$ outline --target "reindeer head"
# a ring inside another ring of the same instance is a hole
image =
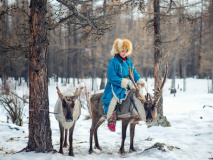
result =
[[[137,86],[134,80],[133,71],[133,67],[131,70],[129,67],[129,73],[132,81],[136,89],[135,94],[138,99],[144,104],[144,108],[146,113],[146,123],[148,124],[152,123],[154,119],[155,119],[157,115],[157,111],[158,103],[162,94],[162,90],[166,81],[167,76],[168,72],[168,65],[166,65],[166,69],[163,81],[160,87],[154,90],[154,99],[153,101],[151,96],[147,91],[147,95],[144,97],[140,91],[140,90]]]
[[[156,117],[157,115],[157,105],[154,104],[151,97],[149,93],[147,93],[147,95],[145,97],[146,101],[144,103],[144,107],[146,114],[145,112],[146,116],[146,122],[147,124],[151,124]]]
[[[61,98],[62,106],[62,110],[64,115],[67,122],[69,122],[73,121],[73,115],[75,103],[76,98],[77,99],[81,92],[83,88],[80,89],[80,90],[77,88],[73,96],[64,96],[61,92],[58,87],[56,87],[60,100]]]

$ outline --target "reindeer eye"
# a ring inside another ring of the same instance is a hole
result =
[[[147,106],[149,105],[146,103],[144,103],[144,108],[147,109],[149,108]]]
[[[62,106],[65,107],[66,107],[66,102],[63,98],[62,102]]]
[[[73,109],[75,104],[75,103],[73,102],[71,106]]]

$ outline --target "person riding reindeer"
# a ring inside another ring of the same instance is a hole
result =
[[[132,52],[132,43],[127,39],[121,39],[117,38],[114,42],[111,52],[111,54],[113,57],[110,61],[107,71],[107,75],[108,81],[105,88],[103,95],[103,98],[100,100],[104,103],[104,107],[105,113],[107,117],[109,130],[114,132],[115,130],[116,114],[116,106],[119,102],[120,105],[127,97],[129,92],[127,91],[133,88],[133,85],[129,74],[128,69],[133,67],[133,73],[134,79],[137,85],[140,89],[145,87],[146,85],[146,81],[142,79],[135,69],[133,64],[129,58],[126,56],[129,56]]]

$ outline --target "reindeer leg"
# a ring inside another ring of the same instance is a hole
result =
[[[75,122],[73,125],[69,130],[69,156],[74,156],[73,151],[73,144],[72,146],[73,140],[73,131],[75,126]]]
[[[67,148],[68,145],[67,140],[67,135],[68,129],[65,129],[65,138],[63,147],[66,148]]]
[[[105,120],[105,118],[101,117],[98,121],[98,122],[95,127],[94,132],[94,133],[95,147],[100,150],[102,150],[102,149],[99,145],[97,133],[97,131],[99,127]]]
[[[97,94],[93,96],[92,96],[90,100],[91,105],[90,108],[92,115],[92,124],[90,130],[90,147],[88,152],[89,152],[90,155],[93,151],[93,145],[92,147],[93,139],[93,134],[94,134],[95,144],[96,147],[100,149],[98,142],[97,134],[97,130],[100,125],[102,122],[100,121],[101,117],[101,115],[100,117],[98,113],[99,101],[101,100],[102,94]],[[94,133],[95,132],[95,135]]]
[[[131,123],[130,126],[130,152],[135,152],[136,150],[134,147],[133,143],[134,139],[135,131],[135,127],[136,123]]]
[[[129,119],[123,119],[122,122],[122,141],[121,146],[119,152],[120,154],[124,154],[125,152],[124,148],[124,144],[126,137],[126,132],[129,121]]]
[[[99,119],[95,118],[92,118],[92,125],[90,129],[90,146],[89,153],[90,155],[93,151],[92,145],[93,141],[93,136],[95,127]]]
[[[60,135],[60,146],[59,153],[63,154],[63,150],[62,146],[64,139],[64,128],[60,122],[59,121]]]

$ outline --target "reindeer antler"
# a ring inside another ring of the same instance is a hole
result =
[[[129,67],[129,74],[134,86],[135,86],[137,98],[143,102],[146,102],[146,100],[140,91],[140,90],[136,83],[135,82],[133,74],[133,66],[130,70],[130,65]]]
[[[168,62],[166,65],[165,76],[164,74],[164,79],[160,88],[162,90],[166,81],[168,72]]]
[[[133,74],[133,66],[130,70],[130,65],[129,68],[129,74],[133,83],[134,87],[135,85],[136,90],[140,90],[139,89],[135,82]]]
[[[58,87],[59,86],[56,87],[57,91],[58,94],[60,99],[65,99],[65,98]]]
[[[152,102],[152,98],[150,94],[151,93],[147,93],[148,101],[146,102],[152,104],[153,100]]]
[[[164,78],[160,88],[156,88],[158,89],[154,90],[154,94],[155,98],[154,99],[154,103],[153,103],[156,107],[158,103],[160,98],[162,95],[162,90],[165,84],[167,78],[168,70],[168,64],[166,64],[166,68]]]

